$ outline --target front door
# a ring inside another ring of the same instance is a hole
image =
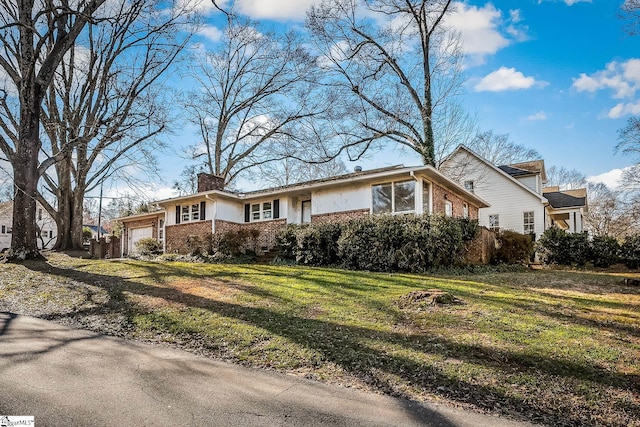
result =
[[[307,200],[302,202],[302,223],[310,223],[311,221],[311,200]]]

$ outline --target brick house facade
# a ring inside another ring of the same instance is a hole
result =
[[[206,174],[198,174],[198,193],[155,202],[163,210],[153,215],[120,218],[124,228],[123,243],[123,254],[127,255],[137,239],[147,236],[162,242],[165,253],[188,253],[190,249],[188,242],[189,236],[197,236],[201,239],[211,234],[221,236],[226,233],[236,233],[253,230],[245,246],[259,253],[273,249],[278,231],[288,224],[339,222],[375,214],[421,214],[426,213],[478,219],[478,208],[489,206],[486,202],[447,178],[431,166],[409,168],[396,166],[368,171],[357,171],[350,174],[275,188],[244,193],[237,193],[224,190],[222,178]]]

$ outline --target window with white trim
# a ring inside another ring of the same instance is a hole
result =
[[[493,215],[489,215],[489,229],[493,231],[499,231],[500,227],[499,222],[499,217],[498,213]]]
[[[464,181],[464,188],[468,191],[472,193],[474,192],[474,181],[470,180],[466,181]]]
[[[158,239],[161,243],[163,241],[164,235],[164,220],[160,219],[159,221],[158,232]]]
[[[453,212],[453,206],[452,202],[447,200],[446,202],[445,200],[445,216],[450,217],[452,216]]]
[[[198,203],[188,205],[181,205],[181,222],[199,221],[200,215],[200,204]]]
[[[251,204],[251,221],[258,221],[272,219],[273,217],[273,206],[271,201],[266,202]]]
[[[534,214],[533,210],[529,212],[524,212],[523,217],[524,215],[524,234],[531,234],[535,232]]]
[[[467,203],[463,203],[463,218],[467,219],[468,217],[469,219],[469,208]]]
[[[375,214],[394,213],[415,212],[415,180],[392,182],[372,186],[372,212]]]

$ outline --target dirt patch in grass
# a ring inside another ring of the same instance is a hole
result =
[[[411,399],[436,401],[553,426],[640,426],[640,289],[621,286],[623,276],[635,273],[550,270],[503,273],[490,272],[463,277],[376,274],[328,269],[277,266],[158,263],[138,261],[95,261],[50,254],[48,262],[0,265],[0,310],[33,315],[115,336],[174,346],[210,357]],[[464,305],[434,303],[436,290],[464,301]]]
[[[402,296],[397,302],[398,306],[402,308],[424,309],[429,306],[440,305],[462,305],[464,302],[450,293],[437,289],[430,289],[428,290],[418,290],[412,291],[407,294]]]

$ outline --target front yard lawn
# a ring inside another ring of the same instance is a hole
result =
[[[554,426],[640,426],[640,289],[623,285],[623,278],[640,274],[558,270],[491,273],[457,276],[365,273],[335,269],[263,265],[203,264],[84,260],[50,253],[47,261],[0,265],[0,310],[34,315],[127,338],[168,343],[201,354],[261,368],[273,369],[322,381],[356,387],[417,400],[434,400]],[[402,297],[412,291],[436,288],[451,293],[464,304],[434,305],[407,302]]]

